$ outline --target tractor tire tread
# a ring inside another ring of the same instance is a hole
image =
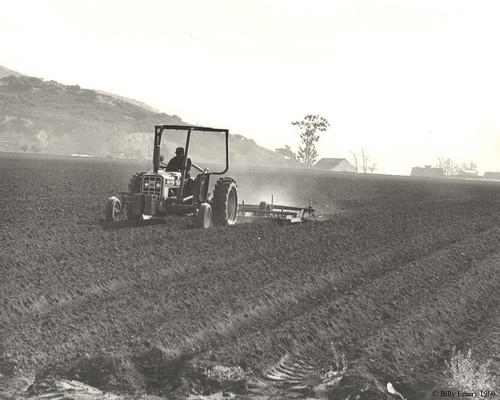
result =
[[[231,225],[236,222],[236,218],[232,219],[228,219],[227,211],[228,207],[228,203],[229,193],[232,189],[236,191],[236,203],[237,201],[238,192],[237,188],[236,181],[231,178],[225,177],[218,180],[215,186],[213,199],[212,204],[213,216],[213,220],[215,225]],[[237,210],[237,203],[236,208]]]

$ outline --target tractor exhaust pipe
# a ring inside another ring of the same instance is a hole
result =
[[[154,151],[153,149],[153,168],[155,173],[157,173],[158,172],[161,160],[160,159],[160,149],[161,139],[163,131],[163,127],[161,126],[155,126]]]
[[[154,146],[153,157],[153,168],[155,173],[157,173],[159,169],[160,161],[160,145],[156,145]]]

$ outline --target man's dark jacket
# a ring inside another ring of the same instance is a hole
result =
[[[179,154],[181,155],[177,155],[171,159],[167,165],[166,171],[172,171],[181,172],[182,170],[183,165],[184,161],[184,154]],[[190,176],[189,175],[189,172],[191,168],[191,162],[190,158],[187,159],[186,170],[186,177]]]

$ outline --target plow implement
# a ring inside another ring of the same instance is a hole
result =
[[[285,223],[299,223],[312,218],[316,218],[314,213],[314,209],[310,206],[306,207],[297,207],[291,206],[270,204],[264,201],[257,205],[243,203],[238,205],[238,222],[252,222],[258,219],[273,219]]]

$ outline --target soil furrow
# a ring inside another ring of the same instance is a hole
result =
[[[331,341],[338,343],[343,347],[358,348],[360,339],[366,335],[378,335],[378,330],[400,318],[406,318],[411,309],[420,303],[423,308],[428,307],[428,296],[434,292],[439,292],[440,287],[460,277],[469,267],[469,256],[476,251],[475,246],[464,246],[465,242],[439,251],[418,261],[403,265],[393,274],[383,275],[337,297],[336,295],[326,299],[323,304],[311,304],[308,308],[310,313],[296,316],[282,324],[258,334],[252,334],[245,340],[238,340],[237,346],[246,347],[250,354],[263,345],[265,340],[272,341],[274,337],[283,339],[298,334],[294,342],[307,344],[321,342],[323,346]],[[490,232],[483,234],[484,248],[476,257],[484,257],[496,250],[499,236],[496,230],[492,236]],[[275,341],[270,347],[268,342],[263,354],[268,354],[279,346]],[[315,331],[310,328],[319,326],[316,321],[322,321],[321,328]],[[283,352],[287,351],[286,342],[279,345]],[[315,338],[311,341],[302,339],[308,336]],[[411,281],[411,290],[404,289]],[[322,337],[322,333],[328,334],[326,338]],[[363,325],[359,326],[359,321],[364,321]],[[370,287],[371,291],[366,291],[366,287]],[[241,359],[249,359],[243,355]],[[220,351],[225,352],[227,348]]]

